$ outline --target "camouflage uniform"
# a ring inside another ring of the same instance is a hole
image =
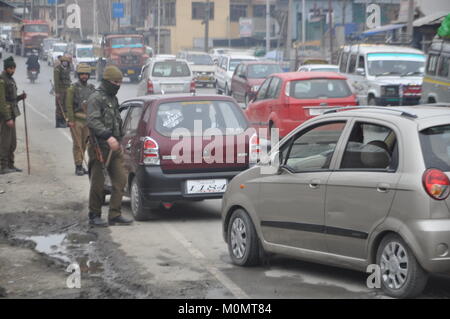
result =
[[[107,161],[110,150],[107,142],[107,138],[114,137],[120,142],[123,136],[122,127],[122,121],[119,110],[119,104],[115,94],[112,94],[108,88],[105,79],[102,84],[90,97],[88,101],[88,111],[87,124],[90,130],[90,133],[95,135],[97,139],[105,161]],[[112,153],[107,170],[111,179],[112,189],[108,220],[121,216],[121,203],[126,182],[126,176],[124,164],[123,153],[120,149]],[[104,194],[104,185],[105,179],[102,168],[102,163],[97,159],[94,146],[90,143],[88,146],[89,162],[89,167],[91,179],[91,184],[89,200],[89,218],[100,217]]]
[[[70,87],[71,83],[70,72],[70,65],[65,68],[59,63],[54,69],[54,83],[55,95],[59,93],[59,98],[55,97],[56,108],[55,113],[56,127],[65,127],[65,115],[67,111],[65,104],[66,98],[66,90]]]
[[[18,105],[17,88],[14,78],[4,71],[0,76],[0,170],[2,171],[8,168],[14,168],[14,154],[17,145],[16,132],[15,126],[11,128],[5,124],[10,120],[16,121],[15,120],[20,114]]]
[[[87,102],[90,96],[95,90],[94,84],[83,84],[80,80],[68,88],[66,96],[67,116],[69,122],[74,123],[74,126],[71,130],[73,142],[73,151],[74,161],[76,166],[81,166],[83,162],[84,156],[86,149],[86,142],[89,135],[89,130],[86,124],[87,110]]]

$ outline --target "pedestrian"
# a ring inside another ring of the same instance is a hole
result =
[[[107,223],[101,217],[101,209],[104,198],[105,169],[111,180],[112,187],[108,217],[109,225],[128,225],[133,222],[127,219],[122,216],[121,209],[123,194],[127,179],[124,165],[123,152],[120,145],[120,141],[123,137],[122,126],[122,121],[119,110],[119,104],[116,96],[122,83],[123,77],[122,73],[116,66],[110,65],[105,68],[100,86],[90,97],[88,101],[88,107],[87,124],[90,130],[91,138],[88,146],[90,178],[89,211],[89,224],[96,226],[107,226]],[[104,162],[96,152],[96,146],[101,154]],[[95,145],[91,141],[96,141]]]
[[[75,83],[71,85],[67,91],[66,97],[67,117],[72,136],[73,144],[73,154],[75,165],[75,174],[78,176],[82,176],[88,172],[83,166],[83,162],[86,149],[86,144],[89,134],[89,130],[86,124],[87,112],[87,102],[90,96],[95,90],[95,86],[89,83],[91,68],[88,64],[78,64],[76,72],[79,80]]]
[[[71,86],[70,70],[70,58],[66,56],[62,56],[60,59],[61,63],[54,67],[54,82],[55,98],[56,108],[55,112],[56,128],[66,128],[66,116],[67,110],[65,104],[65,98],[67,89]]]
[[[18,102],[26,98],[26,94],[24,93],[18,96],[16,83],[13,77],[16,69],[16,64],[12,56],[4,60],[4,70],[0,76],[0,174],[4,174],[23,171],[15,166],[14,155],[17,144],[15,120],[21,114],[18,106]]]

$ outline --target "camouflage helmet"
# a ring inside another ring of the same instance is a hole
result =
[[[106,67],[103,74],[103,78],[104,80],[113,81],[122,81],[123,79],[123,75],[121,71],[117,67],[113,65],[110,65]]]
[[[63,62],[71,62],[71,61],[70,57],[69,57],[65,55],[63,55],[62,57],[61,55],[60,61]]]
[[[89,65],[81,63],[77,66],[76,71],[79,74],[84,74],[82,73],[89,74],[91,73],[91,67]]]

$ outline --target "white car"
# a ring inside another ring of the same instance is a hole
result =
[[[231,81],[234,72],[237,66],[243,61],[250,61],[259,60],[255,57],[246,55],[224,55],[219,57],[218,63],[216,67],[215,76],[215,84],[217,93],[220,94],[230,95]]]
[[[76,44],[75,46],[73,58],[74,67],[75,71],[77,67],[80,63],[86,64],[90,66],[92,70],[91,72],[91,76],[95,76],[96,71],[95,73],[97,61],[96,55],[95,57],[94,52],[94,46],[91,44]]]
[[[58,58],[58,56],[62,56],[66,53],[68,49],[68,45],[67,43],[57,42],[58,43],[54,43],[51,49],[49,50],[48,55],[47,62],[49,66],[54,66],[54,65]]]
[[[339,73],[339,67],[338,65],[326,64],[308,64],[300,66],[297,72],[334,72]]]

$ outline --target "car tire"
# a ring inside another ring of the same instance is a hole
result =
[[[228,224],[227,239],[228,247],[230,256],[233,263],[240,266],[253,266],[261,264],[261,252],[262,250],[259,239],[252,221],[248,214],[242,209],[238,209],[233,212]]]
[[[376,101],[374,97],[369,97],[368,100],[368,105],[371,106],[377,106],[377,105]]]
[[[226,96],[231,96],[231,91],[229,91],[228,85],[226,82],[225,86],[224,93]]]
[[[216,93],[219,95],[223,94],[222,93],[222,92],[219,87],[218,83],[216,81],[215,85],[216,89]]]
[[[144,206],[144,200],[136,178],[133,178],[130,189],[131,207],[131,211],[133,216],[136,221],[146,221],[152,219],[156,217],[152,209],[146,209]]]
[[[381,272],[381,288],[386,295],[397,298],[413,298],[419,295],[425,287],[428,279],[428,275],[418,262],[412,251],[403,239],[399,236],[395,234],[388,234],[381,242],[377,250],[376,263],[380,266]]]

